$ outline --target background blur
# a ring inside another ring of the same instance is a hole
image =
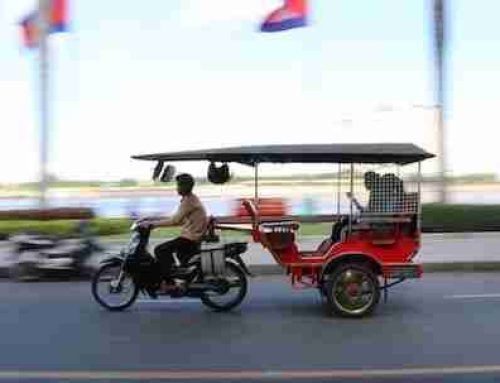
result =
[[[437,153],[436,121],[433,0],[408,1],[318,0],[310,2],[310,26],[276,34],[259,33],[261,19],[283,2],[272,0],[150,0],[146,3],[134,0],[68,1],[68,31],[49,38],[49,109],[48,142],[49,206],[89,206],[102,216],[120,216],[155,212],[170,213],[178,199],[170,188],[150,182],[151,164],[131,161],[131,154],[237,145],[339,142],[411,142]],[[447,20],[445,104],[447,168],[449,187],[448,203],[499,203],[500,199],[496,130],[500,118],[495,95],[500,82],[497,16],[500,6],[496,0],[453,0],[446,9]],[[0,99],[2,103],[0,153],[0,209],[37,207],[39,175],[39,82],[37,50],[23,48],[20,36],[19,20],[38,5],[35,0],[0,0]],[[292,214],[328,213],[333,186],[319,174],[320,186],[299,189],[289,196],[290,178],[267,193],[287,198]],[[236,198],[253,184],[239,181],[240,189],[207,185],[198,189],[213,214],[230,214]],[[336,171],[324,166],[309,167],[297,166],[264,166],[260,174],[265,177],[293,176],[293,181],[304,180],[304,176]],[[193,172],[202,182],[206,177],[206,165],[179,164],[178,170]],[[435,159],[424,164],[424,171],[430,179],[438,173]],[[251,177],[251,169],[233,166],[235,176]],[[438,198],[430,185],[425,199],[428,203]]]

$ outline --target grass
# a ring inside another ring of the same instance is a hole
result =
[[[310,236],[324,236],[331,232],[331,223],[319,223],[315,224],[309,223],[303,223],[300,227],[298,235],[299,237]],[[174,237],[180,234],[180,230],[177,228],[161,228],[153,231],[150,239],[158,239]],[[240,239],[250,238],[248,234],[231,231],[226,231],[220,234],[223,238]],[[126,232],[114,235],[103,236],[103,240],[112,240],[117,241],[121,240],[126,241],[130,235],[128,231]]]
[[[448,232],[473,231],[500,230],[500,205],[451,205],[429,204],[423,206],[423,228],[437,228],[437,231]],[[63,220],[42,221],[28,220],[1,220],[0,225],[0,235],[4,237],[20,232],[33,231],[45,234],[52,234],[66,236],[76,236],[77,221]],[[97,218],[90,221],[92,232],[96,235],[115,240],[124,240],[128,238],[131,221],[127,219],[113,219]],[[325,236],[331,231],[331,223],[302,223],[299,232],[299,236]],[[153,231],[152,239],[166,238],[175,236],[180,233],[179,228],[164,228]],[[234,232],[225,232],[223,238],[249,238],[246,234]]]

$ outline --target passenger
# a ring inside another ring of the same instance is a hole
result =
[[[357,199],[351,192],[347,192],[347,197],[351,199],[354,204],[360,212],[376,212],[380,211],[382,207],[382,203],[381,184],[381,178],[379,174],[373,171],[369,171],[364,174],[364,179],[365,187],[369,192],[369,196],[367,206],[365,207],[362,206]]]
[[[382,203],[382,207],[381,211],[385,213],[394,213],[399,212],[403,210],[404,198],[404,185],[402,180],[398,177],[392,173],[387,173],[382,176],[380,180],[381,187]]]

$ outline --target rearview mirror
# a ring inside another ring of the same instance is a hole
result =
[[[168,182],[172,181],[176,172],[176,170],[174,166],[172,165],[167,165],[164,170],[162,175],[161,176],[160,180],[163,182]]]
[[[158,179],[160,175],[164,165],[164,162],[159,160],[153,171],[153,175],[152,178],[155,182]]]

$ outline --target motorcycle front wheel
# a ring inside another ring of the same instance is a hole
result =
[[[130,275],[122,271],[122,264],[105,264],[94,274],[92,281],[92,294],[95,300],[103,307],[111,311],[120,311],[125,309],[132,305],[137,298],[139,290]]]
[[[212,291],[207,291],[200,297],[203,304],[215,311],[228,311],[239,305],[242,302],[246,295],[248,282],[245,274],[240,267],[230,262],[226,262],[225,275],[211,282],[218,287]]]

